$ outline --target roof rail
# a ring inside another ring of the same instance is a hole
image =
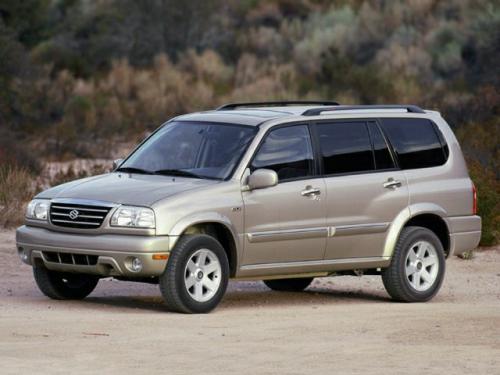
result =
[[[266,107],[281,106],[304,105],[312,105],[335,106],[340,104],[334,101],[304,101],[298,100],[296,101],[277,101],[255,102],[251,102],[231,103],[220,106],[215,110],[233,110],[240,107]]]
[[[319,115],[323,112],[339,111],[346,110],[373,110],[396,109],[406,109],[410,113],[425,113],[420,107],[413,105],[344,105],[340,106],[326,107],[321,107],[309,109],[302,113],[303,116],[314,116]]]

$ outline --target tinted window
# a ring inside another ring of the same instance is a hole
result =
[[[394,163],[390,152],[387,144],[379,128],[376,123],[369,123],[368,126],[369,126],[370,134],[372,140],[375,160],[375,165],[376,169],[389,169],[394,168]]]
[[[441,145],[443,149],[444,155],[445,160],[447,160],[449,155],[449,149],[445,139],[444,138],[441,131],[434,125],[434,129],[435,129],[440,141]]]
[[[396,152],[398,158],[399,164],[402,169],[408,169],[432,167],[444,164],[446,160],[444,151],[433,123],[425,119],[393,119],[382,119],[383,128]]]
[[[278,175],[280,181],[312,175],[314,162],[309,132],[307,126],[302,125],[274,129],[268,134],[256,155],[251,166],[253,170],[261,168],[273,169]]]
[[[324,169],[324,174],[348,173],[353,172],[368,171],[374,169],[374,161],[371,144],[367,127],[364,122],[353,122],[343,123],[337,122],[329,124],[318,124],[317,128],[320,141],[320,146]]]

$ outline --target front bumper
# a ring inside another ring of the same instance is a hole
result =
[[[57,232],[30,226],[20,226],[16,232],[16,242],[19,255],[24,263],[31,265],[41,262],[46,268],[56,271],[94,274],[104,276],[118,276],[130,278],[137,278],[152,277],[161,275],[165,269],[170,249],[169,236],[144,236],[113,234],[81,234]],[[131,264],[134,258],[140,259],[143,265],[141,270],[137,272],[132,271]]]

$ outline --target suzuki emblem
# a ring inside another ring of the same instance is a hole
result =
[[[69,215],[70,219],[74,220],[78,218],[79,214],[79,211],[75,210],[71,210],[73,211],[70,211]]]

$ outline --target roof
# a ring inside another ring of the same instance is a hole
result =
[[[226,123],[257,126],[269,120],[291,117],[320,116],[322,112],[331,114],[336,113],[366,113],[364,114],[385,112],[398,113],[426,113],[418,107],[409,105],[384,105],[362,106],[348,106],[338,105],[334,106],[328,105],[289,105],[287,106],[262,106],[251,108],[243,107],[229,108],[227,109],[223,108],[215,110],[193,113],[179,116],[175,120],[182,121],[197,121]]]
[[[282,107],[272,107],[272,109],[267,107],[224,110],[214,110],[183,115],[176,118],[176,120],[185,121],[204,121],[228,123],[233,123],[256,126],[264,122],[269,120],[300,115],[307,110],[317,108],[318,106],[286,106]]]

